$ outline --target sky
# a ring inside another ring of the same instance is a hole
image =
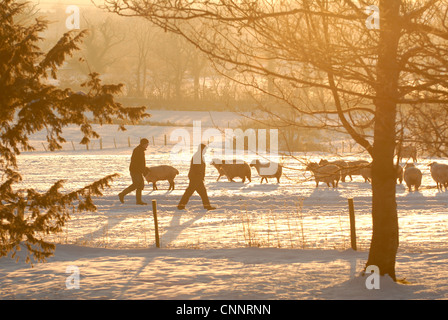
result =
[[[66,6],[71,5],[88,6],[93,5],[91,1],[92,0],[32,0],[29,2],[36,3],[37,3],[43,6],[48,6],[59,5]],[[98,3],[98,0],[95,1]]]
[[[31,0],[31,2],[45,4],[55,4],[72,5],[81,4],[83,5],[88,4],[92,4],[91,0]]]

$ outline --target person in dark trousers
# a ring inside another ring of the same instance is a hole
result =
[[[144,188],[144,180],[143,173],[146,167],[145,152],[149,144],[148,138],[142,138],[140,143],[133,151],[129,168],[132,181],[132,184],[121,192],[118,196],[121,203],[124,203],[124,197],[129,193],[136,190],[136,204],[141,205],[146,205],[148,204],[142,201],[142,192]]]
[[[206,148],[206,144],[200,144],[197,152],[193,156],[191,161],[190,168],[188,176],[190,181],[188,186],[183,195],[177,207],[179,210],[183,210],[187,204],[190,198],[195,191],[199,194],[202,200],[204,208],[208,210],[212,210],[217,208],[210,205],[210,203],[204,183],[205,175],[205,171],[206,165],[203,156],[205,152]]]

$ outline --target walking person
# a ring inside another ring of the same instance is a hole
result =
[[[206,149],[206,144],[200,144],[197,152],[193,156],[191,161],[190,168],[188,176],[189,180],[189,184],[182,197],[177,207],[179,210],[183,210],[187,204],[190,198],[195,191],[199,194],[202,200],[203,205],[205,209],[210,210],[216,209],[215,207],[211,206],[204,183],[205,175],[205,171],[206,165],[203,157]]]
[[[145,152],[149,144],[148,139],[144,138],[140,140],[140,143],[133,151],[129,168],[132,181],[132,184],[121,192],[118,196],[121,203],[124,203],[124,197],[129,193],[136,190],[136,204],[141,205],[146,205],[148,204],[142,201],[142,192],[144,188],[144,179],[143,174],[146,167]]]

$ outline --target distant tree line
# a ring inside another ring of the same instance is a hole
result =
[[[123,93],[119,100],[131,104],[141,104],[149,101],[152,108],[168,108],[179,109],[186,108],[198,110],[227,110],[233,108],[238,111],[246,110],[253,106],[254,100],[245,87],[241,86],[215,71],[210,62],[203,53],[183,38],[155,27],[142,18],[128,19],[106,13],[95,7],[81,7],[81,30],[88,30],[79,51],[69,58],[58,72],[59,85],[81,90],[79,86],[80,80],[92,72],[102,73],[102,78],[111,81],[118,81],[124,84]],[[46,19],[53,22],[45,32],[44,38],[48,46],[66,31],[65,22],[66,17],[65,6],[55,5],[53,9],[42,13],[36,12],[35,16],[44,15]]]

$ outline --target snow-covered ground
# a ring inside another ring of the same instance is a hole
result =
[[[173,156],[173,142],[165,146],[162,137],[170,134],[179,127],[129,126],[125,133],[116,132],[116,125],[99,128],[104,148],[100,150],[98,141],[87,150],[78,146],[79,131],[69,127],[64,134],[68,141],[63,151],[51,153],[42,151],[23,153],[19,159],[19,166],[24,179],[23,186],[43,191],[60,179],[66,179],[65,189],[72,190],[111,173],[121,174],[96,202],[99,211],[92,213],[73,213],[63,232],[51,238],[58,245],[54,256],[45,263],[31,266],[6,258],[0,259],[0,299],[309,299],[444,299],[448,297],[447,241],[448,237],[448,192],[439,192],[430,176],[427,164],[435,159],[420,159],[418,165],[425,175],[421,192],[408,193],[404,185],[396,185],[400,230],[400,246],[397,258],[397,275],[408,283],[393,283],[386,277],[382,279],[380,290],[367,290],[364,278],[359,276],[366,262],[371,234],[371,187],[360,177],[354,177],[354,181],[342,183],[336,190],[321,184],[317,189],[309,172],[304,171],[304,162],[331,156],[323,154],[296,154],[296,158],[277,157],[285,168],[280,184],[273,180],[262,184],[254,168],[251,182],[229,182],[222,178],[217,182],[217,170],[208,164],[206,184],[211,201],[219,209],[205,212],[198,195],[193,196],[185,211],[177,211],[176,206],[188,182],[187,175],[191,152],[181,152]],[[167,181],[158,182],[159,190],[153,191],[151,185],[147,185],[143,197],[149,206],[136,206],[133,193],[127,196],[123,205],[116,195],[130,183],[128,168],[131,151],[140,137],[148,137],[151,143],[146,153],[147,165],[171,164],[181,172],[176,179],[176,190],[169,192]],[[214,123],[226,128],[230,120],[234,124],[236,116],[229,113],[217,114],[212,123],[207,118],[208,113],[180,112],[159,112],[157,121],[174,122],[182,117],[182,125],[200,119],[204,129]],[[354,198],[358,252],[350,249],[350,231],[347,198]],[[79,289],[67,290],[67,266],[77,266],[81,275]],[[158,217],[161,248],[155,248],[152,200],[157,200]],[[37,148],[45,138],[45,133],[32,137]],[[206,158],[209,162],[220,151],[210,147]],[[348,155],[344,158],[359,158],[363,155]],[[151,136],[158,137],[153,146]],[[133,147],[128,147],[128,137]]]

